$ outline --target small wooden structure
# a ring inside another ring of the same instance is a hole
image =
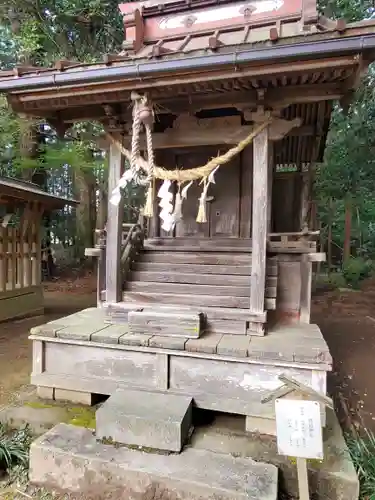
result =
[[[325,257],[316,249],[317,234],[310,225],[311,189],[315,164],[322,161],[333,101],[349,96],[358,85],[363,71],[375,57],[375,20],[347,25],[318,15],[315,0],[272,1],[186,0],[121,3],[120,8],[124,17],[125,41],[122,53],[106,56],[104,62],[90,65],[58,60],[54,68],[22,68],[0,75],[0,91],[6,91],[13,110],[46,119],[62,133],[78,119],[100,120],[106,130],[109,155],[109,193],[116,192],[124,170],[124,156],[130,157],[133,92],[148,96],[157,114],[152,133],[156,164],[165,167],[161,171],[198,167],[254,134],[253,142],[219,169],[205,199],[206,222],[196,222],[203,185],[194,182],[182,207],[182,217],[168,233],[163,228],[157,195],[162,182],[154,172],[153,217],[148,220],[147,232],[142,222],[123,226],[121,203],[109,203],[106,231],[100,232],[97,247],[86,254],[99,257],[98,308],[33,329],[34,361],[32,380],[49,397],[109,394],[124,386],[189,394],[200,407],[245,415],[257,419],[273,419],[272,406],[260,403],[265,393],[279,385],[278,377],[282,372],[325,394],[327,373],[331,368],[331,357],[318,327],[310,324],[312,263]],[[182,335],[172,320],[179,311],[205,316],[195,339]],[[128,311],[156,313],[152,327],[129,331]],[[136,153],[136,168],[150,165]],[[175,205],[180,186],[175,182],[171,206]],[[163,310],[167,319],[164,330],[158,322]],[[144,150],[147,137],[141,136],[140,148]]]
[[[45,212],[62,208],[68,203],[72,205],[72,201],[50,195],[32,183],[4,177],[0,177],[0,321],[7,320],[27,315],[43,313],[43,295],[41,283],[42,273],[41,269],[42,257],[41,241],[42,237],[42,217]]]

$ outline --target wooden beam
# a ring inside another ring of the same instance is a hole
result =
[[[265,307],[266,258],[268,202],[268,178],[269,174],[268,170],[269,156],[269,130],[268,127],[254,138],[253,145],[253,195],[252,228],[252,267],[251,282],[250,305],[250,313],[256,313],[263,312]]]
[[[153,145],[154,149],[166,149],[199,146],[218,145],[222,144],[235,145],[247,137],[255,128],[249,125],[243,126],[239,125],[225,126],[207,126],[211,119],[199,120],[199,122],[209,122],[204,125],[198,125],[176,129],[168,129],[163,133],[153,133]],[[269,141],[275,141],[280,140],[291,131],[292,127],[299,126],[301,122],[297,119],[291,121],[276,119],[270,126],[268,137]],[[128,149],[131,147],[131,139],[129,136],[124,139],[123,146]],[[144,134],[141,138],[141,149],[145,149],[146,146]]]
[[[158,105],[157,114],[178,114],[186,112],[196,113],[202,110],[225,108],[249,109],[257,106],[258,100],[256,91],[248,90],[244,91],[228,91],[220,94],[219,101],[216,93],[192,94],[180,97],[163,97],[159,94],[151,95],[152,101]],[[292,104],[310,103],[331,100],[341,99],[346,90],[342,83],[319,84],[281,87],[269,89],[265,92],[264,102],[268,109],[281,109]],[[83,112],[86,118],[104,120],[106,115],[100,102],[96,107],[88,100],[84,110],[79,103],[77,107],[68,106],[60,112],[61,120],[68,123],[73,123],[78,120],[82,120]],[[124,106],[118,117],[125,122],[130,122],[132,118],[130,106],[130,94],[125,94],[121,97],[118,92],[113,92],[113,97],[108,93],[109,102],[125,102]],[[41,101],[39,109],[44,109],[44,105]],[[52,109],[47,103],[46,108]],[[38,109],[34,112],[38,115]]]
[[[181,147],[200,146],[224,144],[235,145],[241,140],[251,133],[253,127],[249,125],[235,127],[231,130],[225,127],[219,127],[214,129],[191,131],[173,131],[173,129],[168,129],[163,133],[153,133],[153,143],[154,149],[159,150]],[[315,126],[306,125],[290,130],[287,135],[295,137],[308,137],[317,135]],[[99,148],[107,151],[109,147],[109,142],[106,136],[101,136],[97,137],[91,136],[86,138],[94,140]],[[272,133],[270,130],[270,140],[281,140],[280,130],[274,128]],[[131,138],[127,136],[123,142],[124,147],[130,148]],[[141,147],[145,147],[145,141],[143,135],[141,138]]]
[[[123,203],[115,206],[108,201],[108,210],[106,248],[106,300],[110,303],[115,303],[121,301],[121,277],[120,266],[122,235],[122,225]],[[108,191],[110,194],[118,183],[122,174],[123,160],[121,153],[117,147],[112,144],[109,150],[109,168]],[[110,200],[110,196],[107,198]]]

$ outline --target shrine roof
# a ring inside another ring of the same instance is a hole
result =
[[[370,55],[371,63],[375,56],[375,20],[363,21],[342,27],[336,22],[325,20],[310,26],[308,30],[301,30],[301,22],[293,21],[278,24],[278,28],[269,25],[250,28],[246,26],[202,32],[190,35],[182,34],[147,42],[135,52],[125,50],[116,55],[108,54],[104,56],[103,61],[95,63],[84,63],[60,60],[52,67],[41,67],[19,66],[9,71],[0,71],[0,91],[8,93],[69,87],[112,82],[129,81],[137,83],[137,87],[154,87],[155,78],[163,79],[168,76],[178,77],[180,82],[193,83],[195,75],[199,75],[198,81],[210,80],[213,70],[220,70],[224,79],[227,72],[241,74],[241,69],[247,66],[262,66],[266,64],[295,62],[301,71],[305,70],[304,63],[322,58],[336,58],[347,55]],[[260,68],[256,73],[261,76]]]
[[[38,202],[52,209],[60,209],[67,205],[76,205],[79,203],[74,200],[49,194],[34,183],[7,177],[0,177],[0,198],[4,196],[10,198],[22,201]]]

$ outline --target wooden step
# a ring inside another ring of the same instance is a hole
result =
[[[187,244],[183,246],[168,245],[166,244],[162,246],[152,244],[147,242],[143,245],[145,250],[163,250],[177,252],[183,252],[190,251],[192,252],[198,250],[201,252],[218,252],[216,251],[233,253],[235,252],[242,253],[246,248],[242,249],[237,246],[220,246],[216,245],[204,247],[200,246],[196,246]]]
[[[232,237],[234,238],[222,237],[208,238],[196,237],[198,238],[190,237],[166,237],[164,238],[150,238],[145,241],[146,245],[162,248],[168,247],[176,249],[183,247],[188,247],[196,249],[203,249],[204,251],[208,248],[216,249],[219,247],[226,247],[235,248],[240,250],[251,251],[251,245],[252,247],[251,239],[245,238],[240,238]]]
[[[139,281],[148,282],[187,284],[204,285],[209,285],[241,287],[246,287],[250,288],[250,276],[233,275],[192,273],[169,272],[139,271],[130,272],[129,281],[135,282]],[[266,277],[266,287],[277,287],[277,277]]]
[[[186,251],[176,252],[174,250],[168,251],[159,250],[159,251],[154,250],[150,251],[144,250],[139,256],[138,262],[149,262],[173,264],[189,264],[226,265],[251,265],[251,254],[249,253],[242,252],[234,254],[230,254],[217,252],[207,253],[197,251],[191,252]]]
[[[200,312],[204,313],[207,318],[214,320],[220,320],[252,322],[266,323],[266,312],[254,314],[250,313],[250,310],[246,308],[234,308],[208,307],[201,305],[197,307],[186,305],[179,305],[171,303],[167,305],[159,304],[157,306],[157,310],[176,311],[187,311]],[[124,302],[126,301],[113,304],[108,304],[106,308],[108,315],[117,315],[125,317],[129,311],[142,310],[155,310],[155,305],[145,302],[140,301],[136,302]]]
[[[202,295],[198,295],[171,293],[139,292],[125,291],[123,295],[123,301],[131,303],[139,303],[151,305],[159,304],[174,305],[185,305],[198,308],[199,310],[210,307],[235,308],[245,309],[249,307],[249,297]],[[265,306],[267,310],[275,309],[276,305],[276,299],[272,298],[265,298]]]
[[[201,274],[213,274],[226,276],[229,275],[251,276],[251,265],[242,265],[200,264],[177,263],[147,262],[141,260],[137,262],[134,262],[131,267],[133,271],[148,272],[174,272],[186,274],[192,274],[196,273]],[[271,262],[267,264],[267,276],[277,276],[277,264]]]
[[[129,281],[125,283],[125,290],[137,292],[170,293],[200,295],[209,295],[224,296],[243,297],[248,298],[250,295],[250,286],[233,286],[193,284],[172,283],[164,282]],[[271,286],[265,288],[265,297],[276,297],[276,286]]]

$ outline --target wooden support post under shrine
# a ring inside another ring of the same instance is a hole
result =
[[[269,173],[268,169],[269,159],[269,127],[267,127],[254,138],[253,145],[253,199],[252,222],[252,268],[251,279],[250,302],[250,312],[255,314],[264,312],[265,298],[266,257],[266,247],[268,216],[268,181]]]
[[[108,204],[107,227],[106,250],[106,301],[110,303],[120,302],[121,298],[121,278],[120,267],[122,230],[123,204],[122,200],[118,205],[112,205],[109,200]],[[109,151],[109,168],[108,191],[110,194],[118,183],[121,177],[122,173],[123,160],[121,152],[115,145],[111,143]]]

